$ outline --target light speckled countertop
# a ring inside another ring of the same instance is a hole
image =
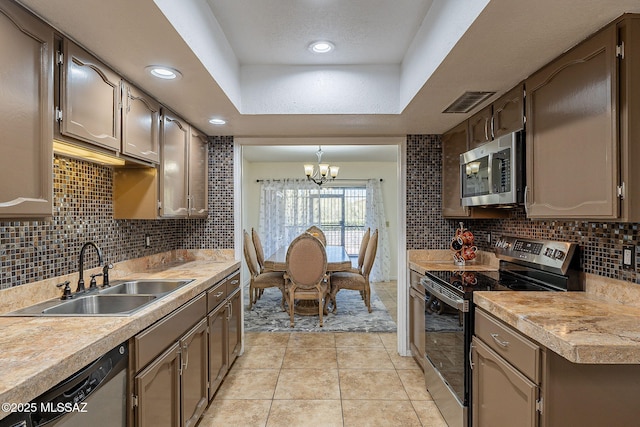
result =
[[[408,264],[410,269],[423,275],[427,271],[497,271],[499,267],[499,261],[492,252],[479,251],[476,259],[462,266],[454,264],[451,250],[408,250]]]
[[[474,292],[474,303],[529,337],[572,362],[590,364],[640,364],[640,308],[607,299],[589,292],[481,292]]]
[[[138,278],[186,278],[195,280],[131,316],[118,317],[0,317],[0,350],[0,403],[13,403],[28,402],[119,344],[127,340],[239,268],[240,263],[227,254],[211,256],[211,251],[201,251],[200,256],[186,256],[157,264],[146,258],[124,264],[121,269],[116,263],[113,279]],[[16,292],[21,290],[12,289],[8,299],[16,299]],[[0,420],[9,414],[0,411]]]

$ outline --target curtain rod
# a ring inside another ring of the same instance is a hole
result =
[[[341,178],[339,179],[337,178],[332,180],[328,180],[327,183],[337,181],[360,181],[360,182],[369,180],[368,178],[356,179],[351,179]],[[261,182],[268,181],[264,179],[258,179],[255,181],[259,183]],[[273,179],[270,181],[274,181],[279,182],[283,180],[281,179]],[[384,181],[381,177],[378,181],[382,182]],[[296,178],[291,178],[294,179]]]

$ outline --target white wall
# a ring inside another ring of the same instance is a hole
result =
[[[398,164],[394,162],[364,162],[360,163],[344,162],[339,162],[340,168],[339,178],[346,179],[357,179],[380,178],[384,180],[381,184],[386,217],[389,225],[387,229],[390,243],[391,268],[390,272],[391,278],[396,279],[398,272],[397,262],[398,258],[398,209],[399,197],[397,193],[398,183]],[[243,206],[242,227],[248,231],[253,227],[258,229],[259,222],[260,183],[255,182],[260,179],[304,178],[303,163],[248,162],[243,159],[242,182]],[[343,182],[349,185],[349,180]]]

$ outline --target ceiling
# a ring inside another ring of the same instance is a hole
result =
[[[306,137],[361,137],[443,133],[472,114],[442,114],[442,110],[466,90],[497,91],[496,98],[558,55],[625,12],[640,12],[638,0],[542,0],[530,1],[496,0],[275,0],[115,0],[20,0],[24,5],[102,59],[127,78],[209,135],[282,138]],[[184,78],[177,81],[155,81],[143,69],[150,64],[164,64],[180,70]],[[326,37],[335,43],[335,51],[322,57],[313,57],[307,49],[309,41]],[[229,121],[223,127],[208,124],[211,117],[221,117]]]
[[[249,162],[295,162],[317,164],[317,152],[320,147],[322,151],[322,162],[331,164],[349,162],[397,162],[398,154],[398,145],[342,145],[325,145],[321,146],[315,145],[244,145],[242,152],[243,158]],[[298,173],[302,174],[301,168]]]

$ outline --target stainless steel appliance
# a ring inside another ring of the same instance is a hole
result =
[[[47,426],[66,427],[111,427],[126,426],[126,390],[127,380],[126,376],[129,352],[126,341],[107,353],[27,404],[28,412],[17,413],[0,421],[0,427],[10,426],[31,427]]]
[[[425,338],[425,376],[426,386],[450,427],[471,426],[471,374],[469,359],[474,317],[473,291],[555,291],[581,290],[579,278],[579,257],[576,244],[572,243],[504,236],[495,243],[494,251],[501,261],[499,271],[491,272],[451,271],[427,271],[421,282],[426,291]]]
[[[524,131],[518,131],[503,136],[460,155],[460,162],[461,202],[463,206],[488,206],[501,205],[508,206],[523,203],[525,182],[524,141]]]

